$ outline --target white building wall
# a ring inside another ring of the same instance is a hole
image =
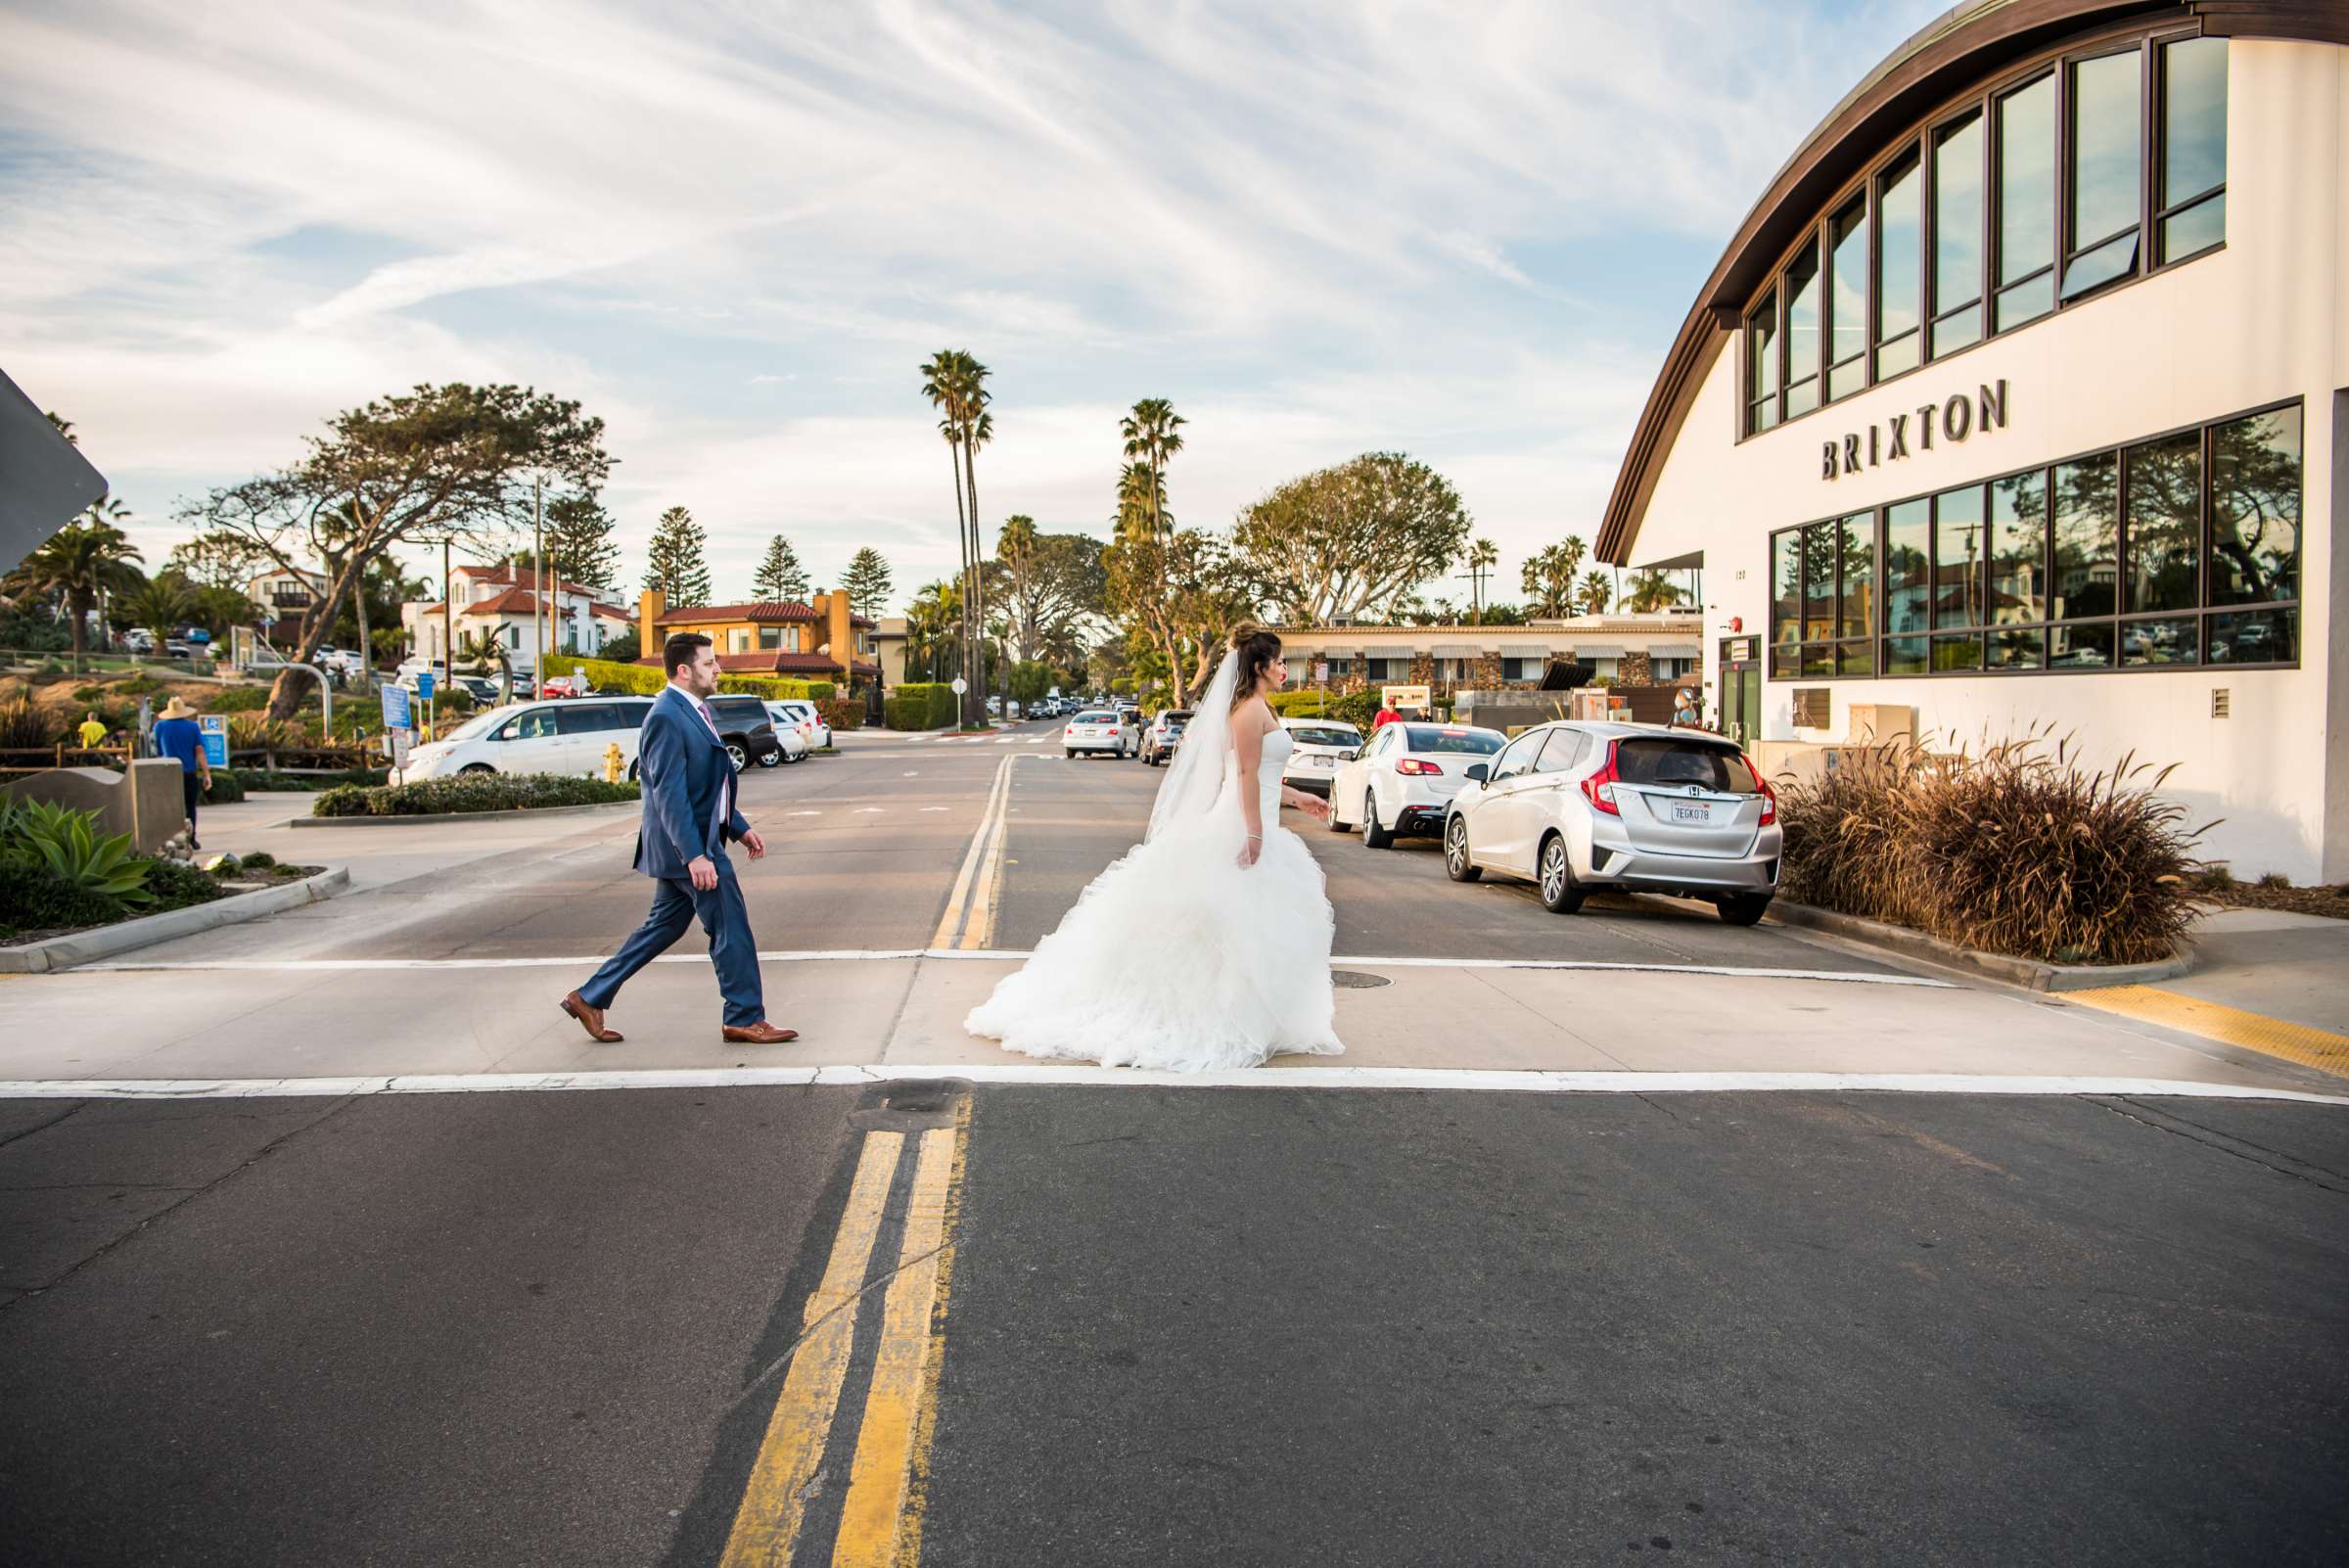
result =
[[[2340,623],[2348,562],[2336,390],[2349,386],[2349,50],[2325,44],[2235,40],[2230,43],[2228,248],[2043,320],[1743,442],[1735,441],[1739,338],[1732,338],[1710,371],[1664,466],[1631,552],[1634,566],[1704,550],[1708,690],[1718,694],[1718,643],[1733,618],[1766,645],[1770,632],[1769,532],[2148,437],[2294,396],[2304,399],[2301,662],[2297,669],[2128,670],[2097,674],[1765,681],[1763,735],[1773,739],[1839,739],[1850,703],[1913,706],[1919,727],[1969,740],[2051,723],[2095,765],[2110,766],[2126,755],[2178,767],[2165,791],[2220,824],[2204,840],[2203,853],[2230,860],[2239,876],[2278,870],[2297,881],[2349,880],[2349,632]],[[1822,477],[1821,443],[2004,378],[2008,384],[2006,428],[1913,454],[1829,482]],[[1833,697],[1830,730],[1796,730],[1789,692],[1796,685],[1825,685]],[[2229,689],[2233,716],[2211,719],[2211,691]]]

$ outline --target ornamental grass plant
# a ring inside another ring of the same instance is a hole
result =
[[[1976,752],[1933,753],[1929,738],[1843,751],[1841,764],[1815,783],[1790,783],[1782,789],[1780,810],[1785,842],[1779,892],[1790,900],[1914,929],[1966,947],[2066,965],[2154,962],[2171,957],[2193,918],[2192,847],[2211,824],[2188,830],[2186,807],[2157,793],[2176,764],[2157,769],[2129,756],[2107,772],[2084,767],[2066,739],[2044,732],[1984,744]]]

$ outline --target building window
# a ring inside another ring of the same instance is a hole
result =
[[[1865,361],[1869,234],[1865,199],[1858,197],[1830,219],[1826,229],[1830,266],[1827,400],[1836,401],[1865,390],[1868,381]]]
[[[782,645],[782,628],[778,626],[766,625],[758,628],[758,644],[760,649],[763,651],[779,650]]]
[[[1786,271],[1782,287],[1787,302],[1783,343],[1786,349],[1781,379],[1785,387],[1783,418],[1792,419],[1819,405],[1820,304],[1819,283],[1819,260],[1815,235],[1812,245],[1796,257]]]
[[[1767,293],[1748,317],[1747,342],[1748,363],[1747,384],[1748,390],[1747,434],[1756,434],[1777,424],[1778,370],[1776,306],[1777,297],[1775,290]]]
[[[1999,144],[1997,294],[1993,331],[2003,331],[2046,313],[2053,304],[2052,283],[2054,196],[2054,79],[2050,74],[1998,100],[1996,108]]]
[[[2062,296],[2067,301],[2137,271],[2140,231],[2142,50],[2134,49],[2079,62],[2070,67],[2067,181],[2068,210]]]
[[[728,627],[725,633],[725,652],[730,654],[745,653],[753,650],[753,630],[748,627]]]
[[[2161,145],[2156,202],[2159,247],[2156,264],[2166,264],[2211,249],[2224,241],[2227,134],[2227,46],[2222,39],[2196,38],[2164,44],[2160,50]]]
[[[1919,161],[1912,153],[1897,161],[1877,181],[1878,231],[1874,316],[1874,375],[1879,381],[1912,368],[1920,362],[1920,325],[1922,184]]]
[[[1971,345],[1982,337],[1982,245],[1984,214],[1984,140],[1982,115],[1977,110],[1935,131],[1933,142],[1933,319],[1930,351],[1936,357]]]
[[[2303,409],[2295,403],[1825,522],[1778,530],[1771,539],[1773,676],[1800,678],[1996,671],[2066,671],[2219,664],[2287,666],[2298,662]]]

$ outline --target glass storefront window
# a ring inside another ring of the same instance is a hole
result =
[[[1883,569],[1887,630],[1895,633],[1927,629],[1931,625],[1929,570],[1930,550],[1930,502],[1920,499],[1895,504],[1886,511]]]
[[[1831,524],[1817,524],[1800,530],[1803,555],[1804,640],[1822,641],[1833,638],[1836,598],[1835,572],[1835,540]]]
[[[1935,545],[1934,625],[1939,628],[1979,626],[1982,623],[1981,586],[1983,579],[1985,536],[1983,486],[1969,485],[1934,496]]]
[[[2110,667],[2113,661],[2114,629],[2110,623],[2050,627],[2048,665],[2051,669],[2094,669]]]
[[[1998,294],[1995,330],[2003,331],[2050,310],[2053,300],[2051,283],[2054,244],[2054,78],[2050,74],[1997,101],[1999,147],[1998,234]]]
[[[2199,431],[2128,448],[2125,457],[2125,536],[2127,555],[2127,610],[2132,612],[2190,609],[2196,604],[2201,481],[2201,440]]]
[[[2140,213],[2141,91],[2142,50],[2135,49],[2077,63],[2071,68],[2067,178],[2070,202],[2062,294],[2067,300],[2136,270]]]
[[[2198,623],[2191,619],[2123,622],[2120,627],[2121,662],[2125,666],[2145,666],[2190,664],[2197,662],[2198,640]]]
[[[1798,254],[1786,271],[1783,288],[1787,301],[1784,343],[1786,347],[1784,378],[1786,417],[1791,418],[1819,406],[1819,259],[1815,246]]]
[[[2297,613],[2290,610],[2263,610],[2212,616],[2205,657],[2210,664],[2290,664],[2297,660]]]
[[[2053,620],[2071,620],[2112,615],[2118,608],[2118,464],[2116,454],[2104,453],[2055,468],[2050,488],[2053,502]]]
[[[1828,401],[1838,400],[1865,390],[1867,381],[1865,361],[1869,237],[1865,199],[1856,199],[1829,220],[1827,233],[1830,257]]]
[[[1988,613],[1993,624],[2032,623],[2047,620],[2047,566],[2049,545],[2047,472],[2036,471],[1994,482],[1989,488],[1991,554]]]
[[[2212,548],[2210,597],[2215,605],[2297,600],[2301,523],[2302,434],[2300,409],[2295,406],[2221,425],[2212,430]]]
[[[1981,337],[1983,184],[1983,125],[1979,112],[1936,132],[1934,144],[1933,355],[1937,356],[1971,344]]]
[[[1914,367],[1919,361],[1922,217],[1920,165],[1914,157],[1899,161],[1879,178],[1875,324],[1875,375],[1880,379]]]
[[[1913,636],[1889,638],[1884,640],[1884,673],[1888,675],[1925,673],[1928,668],[1927,639]]]
[[[1801,641],[1801,601],[1802,595],[1801,530],[1789,530],[1774,536],[1773,547],[1773,566],[1774,641],[1781,645]]]
[[[1846,639],[1869,636],[1873,630],[1874,592],[1873,581],[1874,552],[1874,513],[1865,512],[1846,517],[1837,527],[1840,553],[1839,582],[1840,629],[1838,635]]]
[[[1993,629],[1988,638],[1988,668],[1995,669],[2036,669],[2042,667],[2045,631],[2042,627],[2009,626]]]
[[[2226,131],[2228,53],[2224,39],[2195,37],[2161,46],[2161,145],[2156,208],[2165,214],[2160,225],[2159,262],[2172,262],[2222,242],[2225,236]]]
[[[1776,295],[1774,291],[1766,295],[1748,319],[1748,434],[1757,433],[1774,426],[1777,416]]]
[[[1982,637],[1977,633],[1966,633],[1956,636],[1936,636],[1931,639],[1931,669],[1936,672],[1982,669],[1983,661]]]

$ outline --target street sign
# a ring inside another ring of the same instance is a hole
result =
[[[1328,664],[1324,661],[1316,661],[1313,667],[1313,678],[1317,684],[1326,682],[1328,675]]]
[[[108,492],[107,481],[6,375],[0,372],[0,573],[9,572],[83,510]]]
[[[430,670],[419,672],[418,679],[418,696],[421,700],[429,702],[433,699],[435,692],[435,676]]]
[[[200,733],[206,759],[208,766],[225,769],[229,765],[228,747],[228,720],[225,715],[204,715],[199,717]]]
[[[409,695],[405,688],[394,685],[386,685],[381,692],[383,721],[388,730],[404,731],[412,728]]]
[[[390,735],[392,766],[404,772],[412,747],[412,732],[404,728],[392,730]]]
[[[967,693],[969,688],[966,680],[958,675],[950,684],[951,691],[958,697]]]

